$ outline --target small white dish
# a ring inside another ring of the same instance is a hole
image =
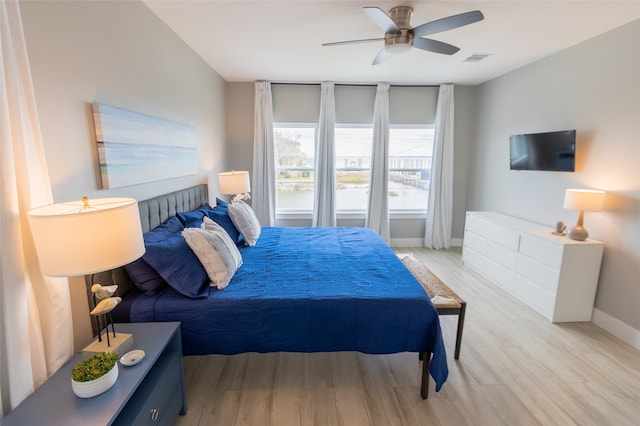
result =
[[[125,366],[131,366],[135,365],[141,361],[145,356],[145,352],[142,350],[133,350],[126,353],[120,358],[120,363]]]

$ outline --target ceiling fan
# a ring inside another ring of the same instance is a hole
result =
[[[483,20],[485,16],[478,10],[450,16],[423,24],[415,27],[411,27],[410,20],[413,13],[413,8],[409,6],[397,6],[390,9],[388,14],[378,7],[363,7],[364,11],[371,20],[386,33],[384,37],[368,39],[323,43],[322,46],[332,46],[380,41],[384,41],[384,47],[373,60],[373,65],[379,64],[388,59],[391,55],[408,51],[413,47],[423,50],[442,54],[451,55],[459,51],[458,47],[439,41],[422,37],[457,28]]]

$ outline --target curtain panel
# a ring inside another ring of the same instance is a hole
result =
[[[273,105],[271,87],[271,83],[266,81],[256,81],[255,86],[254,117],[253,171],[252,176],[252,207],[259,221],[262,226],[274,226],[275,222],[276,182],[275,153],[273,134]]]
[[[440,86],[437,104],[433,155],[429,196],[425,235],[425,246],[436,249],[449,248],[451,235],[452,223],[453,192],[454,142],[454,84],[446,84]]]
[[[389,145],[389,84],[380,83],[377,87],[377,91],[374,105],[372,153],[369,192],[365,226],[374,230],[381,236],[386,243],[390,245],[390,233],[388,199],[388,167]]]
[[[27,219],[27,212],[32,208],[53,202],[37,114],[32,82],[18,1],[1,0],[0,6],[0,144],[0,236],[3,246],[0,256],[0,410],[2,416],[15,407],[70,358],[73,352],[73,331],[68,279],[47,277],[41,274]]]
[[[337,223],[336,218],[336,180],[335,173],[336,169],[335,162],[335,108],[334,83],[324,82],[321,86],[321,97],[318,136],[318,140],[316,145],[314,203],[312,226],[317,227],[335,227]]]

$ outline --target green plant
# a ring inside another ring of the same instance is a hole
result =
[[[118,360],[118,355],[113,353],[99,353],[88,358],[75,365],[72,370],[72,379],[77,382],[84,382],[94,380],[102,376],[111,370]]]

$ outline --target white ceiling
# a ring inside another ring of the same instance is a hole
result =
[[[227,81],[317,82],[328,81],[343,83],[370,83],[384,81],[392,83],[435,84],[450,82],[458,84],[477,84],[640,18],[640,0],[560,1],[524,1],[518,0],[496,1],[373,1],[299,0],[295,1],[243,0],[144,0],[150,9]],[[414,6],[413,26],[444,17],[473,10],[480,10],[485,16],[484,21],[434,35],[429,37],[461,47],[459,53],[449,56],[413,49],[407,53],[395,56],[382,64],[373,66],[371,62],[384,42],[325,47],[320,44],[326,42],[383,37],[383,32],[363,13],[362,6],[376,6],[386,11],[397,4]],[[485,59],[476,63],[464,61],[472,54],[491,54]],[[637,40],[627,47],[637,49]]]

